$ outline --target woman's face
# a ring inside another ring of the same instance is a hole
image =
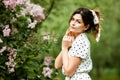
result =
[[[80,33],[84,32],[87,28],[84,24],[83,19],[82,21],[82,16],[80,14],[77,14],[73,15],[73,16],[70,21],[70,31],[74,32],[75,33]]]

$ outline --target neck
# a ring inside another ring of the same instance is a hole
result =
[[[69,36],[73,36],[75,38],[80,34],[83,32],[76,33],[71,31],[70,32],[69,31],[67,35]]]
[[[66,33],[67,36],[73,36],[75,38],[80,34],[84,32],[74,32],[70,31],[69,27]]]
[[[79,35],[85,32],[73,32],[73,33],[75,37],[75,38]]]

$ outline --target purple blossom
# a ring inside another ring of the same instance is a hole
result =
[[[0,43],[3,43],[3,41],[4,40],[0,39]]]
[[[50,66],[52,62],[52,58],[53,60],[52,56],[46,56],[44,60],[44,64],[47,66]]]
[[[4,46],[4,48],[3,46],[1,50],[0,48],[0,55],[2,55],[2,54],[7,48],[7,46]]]
[[[45,18],[45,16],[43,12],[44,9],[40,6],[38,5],[32,4],[28,2],[26,4],[26,8],[22,10],[21,15],[24,16],[28,13],[33,16],[34,19],[38,22],[40,22],[44,20]]]
[[[35,28],[35,26],[37,23],[36,19],[35,21],[29,24],[28,27],[28,28],[32,28],[31,29]]]
[[[37,20],[39,22],[40,22],[45,19],[45,15],[43,14],[43,10],[44,10],[41,6],[33,4],[29,5],[31,6],[31,9],[29,13],[31,14],[29,15],[32,15],[36,21]]]
[[[19,5],[24,5],[26,1],[27,0],[17,0],[16,4]]]
[[[7,8],[11,9],[11,10],[15,9],[17,0],[4,0],[2,1],[3,3],[6,7]]]
[[[11,9],[9,10],[14,10],[17,4],[18,5],[23,5],[28,1],[26,0],[4,0],[2,1],[3,3],[6,7],[7,8]]]
[[[11,29],[10,30],[9,25],[6,25],[4,30],[3,31],[3,35],[4,37],[8,37],[10,35]]]
[[[14,60],[16,58],[17,52],[13,49],[9,47],[6,49],[10,52],[6,55],[8,55],[8,60],[10,61],[6,62],[5,63],[8,69],[9,73],[14,72],[14,69],[16,64]]]
[[[48,67],[44,67],[43,70],[42,75],[43,73],[44,77],[52,78],[51,77],[51,75],[53,71],[51,71],[53,70]]]

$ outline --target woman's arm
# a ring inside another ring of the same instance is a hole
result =
[[[62,57],[63,62],[63,66],[64,70],[66,76],[71,77],[75,72],[77,68],[81,61],[81,58],[73,56],[74,57],[69,57],[68,55],[68,51],[69,50],[66,49],[62,50],[62,55],[63,59]]]
[[[55,68],[58,69],[62,68],[63,63],[62,58],[62,51],[61,51],[55,60]]]
[[[78,57],[73,56],[69,57],[68,52],[68,48],[71,47],[72,43],[74,39],[73,38],[75,37],[69,36],[65,36],[63,37],[62,46],[62,58],[64,71],[66,76],[71,77],[75,72],[77,68],[81,61],[81,59],[82,58]]]

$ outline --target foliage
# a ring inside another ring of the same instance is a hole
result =
[[[39,5],[38,5],[32,3],[28,0],[5,0],[0,0],[0,61],[1,59],[0,66],[0,79],[11,80],[22,80],[20,79],[27,80],[37,80],[37,79],[41,80],[45,80],[47,79],[52,80],[53,77],[57,75],[57,71],[54,68],[54,58],[50,55],[46,55],[45,54],[48,53],[49,50],[45,50],[51,45],[51,42],[45,40],[41,37],[42,38],[38,40],[41,42],[35,42],[36,37],[35,39],[34,35],[37,30],[41,24],[40,22],[41,22],[45,19],[45,15],[43,12],[43,8]],[[46,63],[49,63],[49,65],[45,65],[46,57],[49,59]],[[50,60],[49,58],[51,56]],[[34,40],[34,44],[33,42]],[[42,54],[44,53],[44,55]]]
[[[101,14],[102,18],[103,16],[103,20],[101,23],[102,28],[100,41],[99,43],[95,42],[94,38],[90,35],[89,37],[91,44],[91,54],[93,62],[93,69],[91,72],[91,76],[94,76],[101,77],[105,68],[109,69],[109,71],[105,74],[110,73],[111,69],[116,69],[116,72],[118,72],[118,73],[113,73],[113,75],[118,75],[119,72],[120,72],[119,66],[120,67],[120,48],[119,50],[120,44],[119,46],[120,42],[119,31],[120,31],[119,27],[120,23],[120,18],[119,14],[120,12],[119,8],[120,4],[120,1],[110,0],[109,1],[103,0],[85,0],[87,1],[81,0],[66,0],[62,1],[58,0],[55,0],[55,4],[53,9],[50,15],[49,16],[42,25],[43,26],[45,26],[40,30],[38,30],[38,35],[42,33],[41,30],[44,32],[50,31],[57,35],[61,39],[69,25],[68,23],[70,16],[75,9],[79,7],[85,7],[91,9],[97,8],[100,10]],[[61,43],[61,41],[58,42]],[[60,43],[59,46],[61,46]],[[57,54],[56,55],[57,57]]]
[[[43,79],[41,80],[45,80],[49,79],[45,77],[42,73],[43,67],[45,67],[44,62],[44,57],[49,55],[53,57],[52,65],[49,67],[53,69],[54,61],[55,58],[59,52],[61,47],[61,40],[64,33],[69,25],[68,23],[70,16],[75,9],[79,7],[86,7],[90,9],[99,8],[102,14],[104,20],[100,23],[103,29],[101,32],[101,38],[99,43],[95,42],[96,41],[92,37],[88,35],[91,42],[91,54],[93,62],[93,69],[91,72],[91,77],[95,80],[105,80],[109,79],[110,80],[114,79],[115,80],[119,79],[119,77],[112,77],[113,75],[117,76],[116,72],[120,73],[120,68],[119,70],[120,64],[119,65],[120,57],[120,48],[119,50],[120,44],[119,46],[120,40],[119,34],[120,28],[119,30],[120,20],[119,12],[120,1],[110,0],[109,1],[103,0],[85,0],[87,1],[81,0],[30,0],[33,2],[38,5],[40,5],[44,6],[44,10],[47,17],[43,23],[37,23],[35,28],[32,29],[27,27],[29,23],[27,22],[27,18],[30,18],[33,22],[34,18],[30,15],[28,14],[25,16],[18,17],[16,22],[10,23],[14,16],[15,18],[16,16],[14,11],[12,11],[12,12],[8,9],[4,7],[2,3],[0,3],[0,38],[2,41],[0,39],[0,45],[0,49],[7,44],[10,47],[9,50],[14,48],[14,51],[18,53],[17,54],[15,60],[16,63],[15,72],[11,73],[8,72],[7,67],[4,62],[8,61],[7,57],[7,52],[9,51],[5,51],[0,57],[0,78],[1,80],[7,76],[7,78],[11,78],[11,79],[15,78],[19,80],[20,79],[31,79],[38,80]],[[9,25],[15,28],[14,32],[12,33],[16,33],[13,37],[11,34],[9,37],[3,37],[3,33],[2,31],[7,23],[11,24]],[[64,77],[60,70],[58,73],[60,75],[56,75],[56,71],[54,68],[54,72],[51,79],[54,80],[62,80],[65,78]],[[53,38],[49,40],[44,40],[42,35],[45,33],[49,33],[49,32],[56,38],[57,36],[57,40],[55,43]],[[21,12],[18,10],[22,8],[17,6],[17,14]],[[17,34],[16,32],[16,29],[23,31],[18,33]],[[3,41],[5,42],[1,43]],[[39,76],[42,75],[42,77]],[[35,32],[37,33],[32,33]]]

